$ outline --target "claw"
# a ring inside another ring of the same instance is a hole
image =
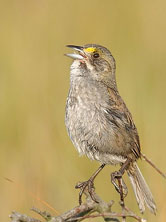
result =
[[[125,198],[127,196],[128,190],[126,185],[122,177],[122,174],[118,171],[116,171],[112,173],[111,176],[111,181],[118,193],[123,194],[121,195]],[[119,182],[121,183],[121,187],[120,189]],[[118,184],[117,182],[118,179]]]
[[[96,202],[97,203],[99,202],[95,199],[94,194],[94,186],[93,181],[89,180],[84,182],[83,182],[76,185],[75,187],[76,189],[80,189],[79,198],[79,203],[81,206],[82,202],[82,196],[86,188],[87,188],[89,194],[92,200]]]

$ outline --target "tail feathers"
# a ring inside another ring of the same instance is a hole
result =
[[[134,162],[132,166],[129,168],[127,172],[133,188],[136,198],[139,208],[142,214],[145,210],[145,203],[150,210],[153,214],[156,214],[156,210],[157,210],[155,202],[152,194],[141,172],[139,168],[138,167],[136,162]]]

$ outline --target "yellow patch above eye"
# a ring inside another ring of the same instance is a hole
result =
[[[96,51],[96,49],[92,47],[88,47],[90,48],[85,48],[84,51],[87,52],[92,53]]]

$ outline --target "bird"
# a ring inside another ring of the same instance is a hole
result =
[[[156,205],[152,194],[137,164],[137,160],[141,158],[141,152],[139,136],[131,114],[119,93],[116,80],[116,63],[114,58],[110,51],[107,48],[97,44],[87,44],[82,46],[72,45],[66,45],[74,51],[74,53],[64,54],[73,59],[70,69],[70,83],[69,92],[67,98],[65,114],[65,122],[68,134],[73,144],[81,156],[82,155],[86,155],[89,159],[99,161],[101,165],[95,173],[86,181],[75,187],[81,189],[79,196],[79,202],[81,205],[81,198],[85,188],[87,187],[91,196],[94,200],[92,189],[94,186],[94,180],[100,171],[107,165],[120,165],[119,171],[113,172],[111,175],[111,180],[115,187],[122,197],[127,195],[127,189],[122,177],[125,172],[127,172],[141,213],[145,212],[145,206],[147,206],[152,213],[156,214]],[[121,180],[121,186],[118,184]]]

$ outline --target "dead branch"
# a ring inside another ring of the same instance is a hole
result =
[[[104,201],[94,192],[95,198],[98,202],[98,203],[94,202],[91,198],[86,189],[84,192],[85,196],[86,194],[86,198],[85,202],[78,206],[77,206],[70,210],[58,216],[53,216],[49,213],[47,212],[43,212],[36,208],[34,208],[30,209],[42,217],[45,221],[54,222],[74,222],[83,221],[84,219],[102,217],[104,221],[109,221],[120,222],[120,220],[121,218],[122,220],[121,221],[124,222],[126,221],[126,218],[132,218],[140,222],[145,222],[146,220],[140,217],[126,207],[125,206],[121,213],[116,212],[112,212],[111,208],[114,202],[115,201],[109,201],[111,202],[107,203]],[[40,220],[24,215],[14,211],[10,216],[11,222],[41,222]]]
[[[150,159],[146,157],[146,155],[141,153],[142,158],[156,170],[160,175],[166,179],[166,174],[165,174],[153,163]]]

